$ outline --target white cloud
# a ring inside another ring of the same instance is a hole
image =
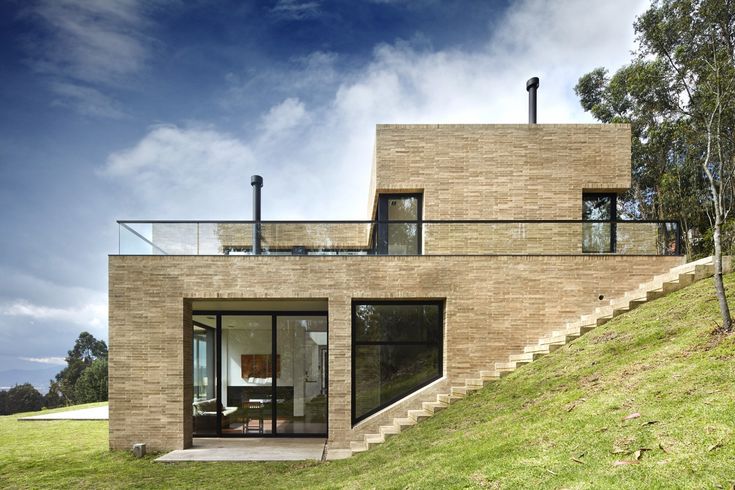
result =
[[[146,31],[151,25],[146,16],[149,3],[138,0],[42,0],[27,10],[30,17],[37,20],[49,36],[32,47],[32,64],[39,71],[91,83],[98,82],[115,84],[141,69],[148,55],[148,49],[152,41]]]
[[[609,2],[526,0],[512,4],[485,39],[478,39],[474,49],[433,50],[426,42],[399,42],[376,46],[369,62],[341,73],[336,70],[335,56],[320,51],[294,65],[292,72],[266,75],[275,85],[267,88],[275,93],[288,92],[286,98],[263,115],[254,135],[229,135],[212,129],[203,144],[193,144],[185,138],[176,138],[175,144],[157,144],[159,159],[167,160],[163,150],[175,155],[180,168],[172,164],[165,182],[148,165],[141,166],[135,155],[156,137],[150,132],[137,146],[108,158],[108,170],[120,164],[131,169],[129,185],[134,193],[150,187],[150,212],[157,212],[178,201],[178,217],[200,216],[205,208],[210,218],[249,218],[249,173],[259,173],[265,177],[263,219],[364,219],[376,123],[525,123],[527,119],[526,79],[540,75],[538,123],[592,122],[592,118],[583,112],[572,89],[580,76],[598,65],[614,68],[628,61],[635,43],[632,22],[647,4],[640,0]],[[210,155],[201,149],[222,138],[233,147],[249,151],[226,175],[208,170]],[[313,83],[312,91],[326,87],[330,92],[307,100],[309,86],[303,84],[304,74],[331,82]],[[204,183],[195,197],[170,191],[179,187],[192,189],[191,176]],[[212,178],[226,176],[234,185],[210,185]],[[244,82],[242,92],[232,91],[235,101],[253,87]],[[268,138],[269,131],[280,131],[278,138]],[[235,88],[239,76],[228,77]],[[229,203],[224,212],[218,201]],[[307,112],[303,100],[309,101]]]
[[[92,327],[99,327],[107,325],[107,315],[108,311],[106,303],[91,303],[73,307],[62,308],[45,306],[32,303],[26,300],[22,299],[0,306],[0,315],[15,317],[25,317],[37,320],[53,320],[85,326]]]
[[[19,357],[18,359],[29,362],[44,364],[66,366],[66,361],[64,357]]]
[[[231,217],[240,207],[244,212],[245,204],[239,200],[243,191],[249,192],[250,176],[256,168],[251,149],[239,139],[207,127],[180,127],[172,125],[153,126],[144,137],[133,147],[111,154],[101,172],[103,176],[128,184],[132,195],[138,198],[143,209],[155,208],[171,217],[182,218],[176,214],[182,208],[193,212],[184,218],[198,217],[205,220],[212,212]]]
[[[267,137],[276,136],[290,129],[303,124],[309,119],[303,103],[297,98],[288,98],[279,104],[273,107],[262,117],[261,124],[261,128]]]
[[[56,96],[52,105],[67,107],[85,116],[119,119],[124,116],[119,103],[108,94],[103,94],[101,90],[127,89],[136,75],[143,70],[157,41],[151,35],[153,24],[149,18],[154,8],[166,0],[40,0],[28,5],[23,11],[25,16],[35,22],[41,34],[35,37],[29,37],[26,43],[29,64],[34,70],[47,78],[49,88]]]

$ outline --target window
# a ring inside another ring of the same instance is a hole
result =
[[[421,216],[422,194],[380,194],[378,202],[378,208],[377,221],[382,222],[377,225],[376,249],[378,254],[387,255],[416,255],[421,254]]]
[[[592,222],[583,224],[583,253],[614,253],[616,250],[616,226],[615,222],[617,218],[616,214],[617,196],[614,194],[583,194],[583,220]]]
[[[442,376],[442,353],[443,307],[441,302],[421,301],[404,302],[352,302],[352,414],[353,424],[361,420]]]

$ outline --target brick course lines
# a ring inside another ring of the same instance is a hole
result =
[[[191,299],[244,298],[327,298],[329,311],[329,448],[349,448],[349,442],[390,416],[375,418],[367,426],[351,427],[350,406],[351,380],[351,299],[445,299],[445,373],[448,384],[456,384],[516,352],[547,333],[548,329],[596,307],[600,293],[608,299],[637,286],[641,282],[682,262],[681,257],[559,256],[510,256],[462,257],[440,256],[407,257],[373,256],[334,257],[262,256],[113,256],[109,258],[110,324],[110,448],[127,450],[136,442],[146,442],[152,450],[180,449],[191,444],[191,380]]]

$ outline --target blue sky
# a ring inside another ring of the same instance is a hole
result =
[[[82,329],[107,340],[107,255],[117,251],[117,219],[248,219],[251,213],[249,175],[264,175],[263,219],[365,219],[375,123],[524,123],[527,117],[525,79],[540,75],[539,123],[589,122],[571,90],[580,75],[599,65],[614,69],[627,61],[634,46],[632,21],[646,6],[645,1],[533,0],[511,1],[367,0],[175,1],[159,0],[7,0],[0,4],[0,205],[3,220],[0,238],[0,371],[0,387],[28,379],[40,384],[59,368],[64,356]]]

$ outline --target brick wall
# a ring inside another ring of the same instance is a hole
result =
[[[154,450],[186,447],[191,441],[191,300],[226,298],[328,298],[329,317],[329,444],[332,449],[344,448],[365,427],[351,428],[350,405],[351,299],[445,299],[445,374],[452,385],[502,360],[562,323],[599,305],[598,296],[614,297],[682,261],[679,257],[574,256],[402,257],[335,257],[203,256],[193,257],[151,256],[110,256],[109,261],[110,287],[110,447],[127,450],[134,442],[145,442]],[[380,418],[370,420],[372,424],[383,423]]]
[[[582,191],[625,191],[630,185],[630,126],[625,124],[519,125],[483,125],[449,124],[445,125],[377,125],[376,144],[370,209],[375,210],[375,193],[395,191],[424,191],[424,219],[582,219]]]

